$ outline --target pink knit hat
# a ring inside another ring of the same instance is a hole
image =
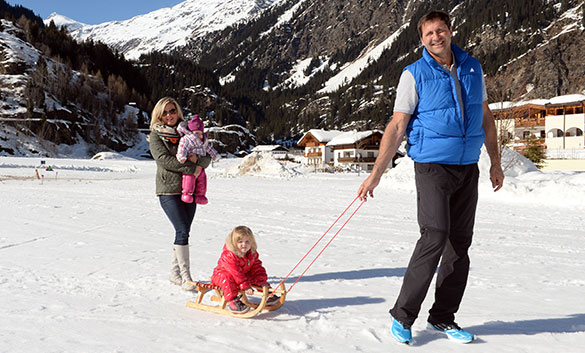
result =
[[[204,130],[204,126],[202,121],[198,114],[195,114],[194,116],[188,123],[189,130],[194,131],[199,131],[203,132]]]

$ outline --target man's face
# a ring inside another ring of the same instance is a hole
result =
[[[422,43],[429,53],[435,58],[448,59],[451,54],[451,39],[453,34],[445,22],[437,18],[423,23],[421,27],[422,36],[420,39]]]

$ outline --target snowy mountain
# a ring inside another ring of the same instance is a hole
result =
[[[283,2],[245,23],[208,35],[204,38],[190,40],[183,52],[219,73],[221,82],[230,82],[232,86],[245,86],[245,82],[259,82],[258,88],[274,95],[287,95],[279,109],[289,114],[274,114],[268,118],[273,120],[272,126],[284,126],[281,130],[296,136],[311,128],[345,129],[356,122],[365,129],[382,128],[391,115],[395,90],[402,68],[421,57],[421,48],[416,23],[422,15],[432,9],[447,9],[451,15],[454,34],[453,42],[468,51],[482,62],[491,101],[533,99],[580,93],[585,90],[585,63],[580,57],[585,36],[584,0],[543,0],[510,2],[503,0],[452,1],[448,0],[428,1],[412,0],[390,1],[364,0],[304,0]]]
[[[83,25],[79,28],[74,29],[68,26],[73,37],[79,40],[91,39],[103,42],[122,53],[128,59],[136,59],[142,54],[154,51],[171,51],[185,45],[190,38],[203,36],[210,32],[221,30],[230,25],[249,18],[264,9],[282,0],[188,0],[169,8],[164,8],[123,21],[108,22],[96,25]]]
[[[501,0],[478,0],[474,2],[413,0],[382,1],[376,0],[277,0],[251,1],[189,0],[170,8],[162,9],[124,21],[88,26],[54,14],[53,21],[69,28],[82,27],[72,32],[78,39],[91,38],[103,42],[128,58],[138,58],[141,53],[152,53],[137,64],[125,62],[141,77],[131,89],[155,84],[152,91],[145,90],[144,108],[166,93],[179,98],[181,105],[214,117],[220,124],[244,124],[264,144],[284,139],[295,142],[307,129],[366,130],[383,128],[392,113],[394,90],[403,67],[419,57],[421,49],[415,21],[431,8],[448,9],[453,19],[454,42],[482,61],[491,101],[511,101],[583,93],[585,89],[585,62],[580,59],[582,44],[585,39],[584,0],[523,0],[516,2]],[[4,104],[20,111],[20,118],[27,114],[41,118],[34,106],[53,107],[41,98],[29,99],[43,85],[57,87],[53,92],[73,91],[62,84],[70,77],[82,78],[83,66],[72,56],[77,72],[65,75],[57,82],[57,71],[45,82],[40,71],[35,85],[26,83],[27,71],[38,71],[34,65],[10,62],[11,55],[5,55],[7,71],[24,75],[17,90],[4,78],[7,96],[29,89],[28,99],[20,99],[18,105]],[[100,75],[108,89],[125,93],[121,83],[107,66],[100,67],[101,72],[91,63],[86,63],[91,83]],[[107,100],[96,105],[88,98],[88,105],[105,117],[110,117],[111,97],[93,94],[94,98]],[[56,102],[67,109],[52,109],[61,119],[72,114],[78,117],[85,115],[71,108],[67,99],[61,98]],[[61,57],[71,55],[65,50],[73,45],[60,45],[57,39],[51,49],[41,43],[33,45],[46,53],[62,51]],[[198,85],[203,89],[210,88],[219,99],[213,101],[190,91]],[[129,102],[127,95],[118,94],[119,103]],[[81,88],[86,78],[71,82]],[[36,32],[17,36],[21,41]],[[18,23],[21,28],[33,28],[25,23]],[[86,85],[86,94],[91,95],[91,85]],[[176,54],[164,60],[165,53]],[[83,42],[90,50],[93,43]],[[114,59],[124,59],[113,53]]]
[[[190,40],[185,51],[187,55],[201,56],[202,62],[213,67],[227,77],[233,75],[245,65],[251,64],[256,68],[270,71],[267,86],[274,88],[293,88],[306,85],[320,75],[322,81],[317,93],[331,93],[365,73],[359,83],[369,82],[395,85],[401,69],[407,64],[421,55],[416,25],[418,18],[430,9],[450,9],[455,34],[453,41],[480,59],[488,76],[504,73],[501,78],[513,79],[518,82],[505,82],[516,98],[526,93],[525,85],[531,83],[536,88],[527,98],[547,97],[564,94],[578,93],[585,88],[582,60],[570,59],[578,57],[579,44],[585,39],[584,0],[550,1],[520,1],[512,5],[505,1],[491,1],[483,0],[475,2],[406,0],[402,1],[348,0],[333,0],[325,2],[314,0],[286,1],[287,8],[278,18],[267,12],[262,20],[250,20],[245,25],[209,35],[203,43],[196,38]],[[308,67],[310,60],[316,60],[314,67]],[[319,73],[330,71],[326,78]],[[249,33],[262,33],[256,37]],[[204,55],[199,55],[202,46]],[[576,88],[579,92],[568,92]]]
[[[47,26],[52,22],[58,27],[65,27],[69,32],[73,31],[78,30],[87,25],[83,23],[76,21],[66,16],[61,15],[53,12],[43,21]]]

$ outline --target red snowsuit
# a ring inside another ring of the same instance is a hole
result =
[[[211,278],[212,284],[220,286],[223,292],[226,302],[233,299],[238,295],[238,290],[244,290],[254,285],[261,286],[268,285],[267,278],[267,274],[259,258],[258,252],[249,251],[242,257],[238,256],[224,245],[222,253],[214,270]]]

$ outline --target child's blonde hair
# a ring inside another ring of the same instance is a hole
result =
[[[257,244],[253,233],[249,227],[245,226],[236,226],[230,233],[226,239],[226,244],[227,248],[238,256],[242,257],[246,255],[240,251],[237,246],[238,241],[244,238],[249,238],[251,245],[250,252],[255,253],[257,249]]]

